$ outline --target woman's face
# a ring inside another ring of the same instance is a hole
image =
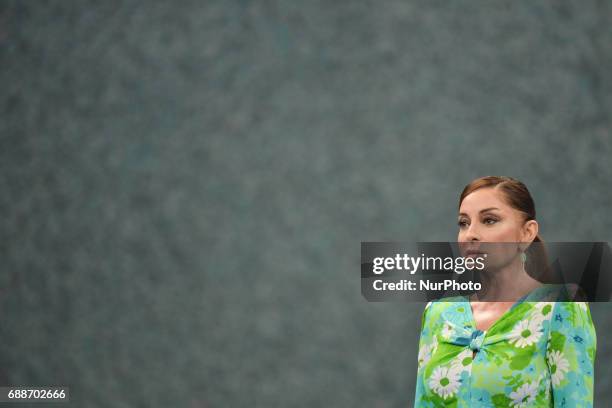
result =
[[[537,222],[533,220],[524,222],[524,214],[508,205],[505,201],[502,193],[494,188],[481,188],[467,195],[462,202],[459,210],[458,223],[459,227],[458,238],[462,255],[475,257],[483,255],[476,253],[468,254],[468,250],[477,250],[487,253],[486,265],[490,267],[501,266],[514,260],[520,254],[518,242],[531,242],[537,234]],[[481,244],[483,243],[506,243],[501,245]]]

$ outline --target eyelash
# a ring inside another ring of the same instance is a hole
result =
[[[492,225],[497,222],[497,220],[493,218],[488,217],[483,220],[483,222],[487,225]],[[460,220],[459,222],[458,220],[458,225],[461,229],[463,226],[464,223],[465,225],[465,221],[464,220]],[[488,224],[487,221],[493,221],[493,223]]]

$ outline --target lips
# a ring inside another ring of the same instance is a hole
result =
[[[485,255],[485,253],[479,250],[473,249],[469,249],[465,251],[466,255]]]

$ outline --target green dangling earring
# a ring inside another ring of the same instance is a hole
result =
[[[523,263],[526,263],[527,259],[527,255],[526,252],[521,252],[521,258]]]

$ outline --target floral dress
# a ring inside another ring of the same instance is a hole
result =
[[[417,384],[414,407],[593,407],[594,363],[596,348],[596,335],[588,304],[584,302],[532,302],[533,297],[527,296],[517,302],[485,332],[477,330],[468,298],[462,296],[428,303],[424,311],[419,346]]]

